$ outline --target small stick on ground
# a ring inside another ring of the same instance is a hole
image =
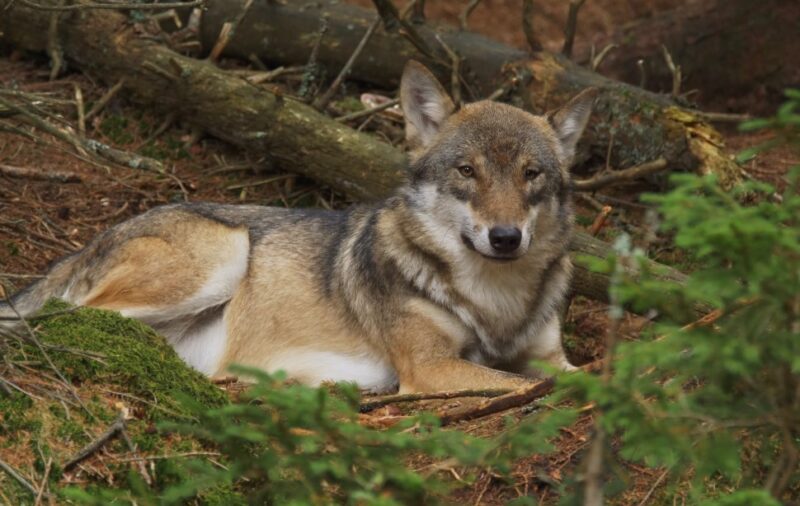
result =
[[[96,452],[101,448],[109,441],[118,435],[124,430],[126,414],[124,409],[120,414],[115,422],[110,426],[108,430],[99,437],[87,445],[82,449],[72,458],[64,464],[63,469],[67,471]]]
[[[350,57],[337,76],[326,91],[318,99],[314,101],[313,105],[317,110],[324,111],[328,104],[335,94],[342,83],[350,72],[352,67],[377,28],[381,22],[380,16],[377,16],[375,20],[370,25]]]
[[[7,474],[17,481],[18,483],[31,492],[34,497],[37,497],[38,493],[37,489],[29,482],[18,472],[12,467],[4,461],[0,459],[0,469],[4,470]]]
[[[611,206],[604,206],[601,210],[590,227],[588,232],[593,236],[597,236],[597,235],[606,223],[608,217],[611,213],[613,209]]]
[[[51,469],[52,465],[52,457],[49,457],[46,464],[44,474],[40,484],[39,489],[35,501],[34,506],[41,504],[42,499],[45,495],[44,491],[47,486],[47,483]]]
[[[459,15],[459,19],[460,29],[464,31],[468,30],[468,19],[474,9],[477,7],[481,0],[470,0],[466,7],[463,9]]]
[[[30,179],[51,181],[63,183],[71,183],[82,182],[81,176],[75,173],[63,171],[51,171],[45,172],[30,168],[13,166],[4,164],[0,164],[0,173],[7,176]]]
[[[340,122],[345,122],[365,117],[393,107],[400,103],[399,97],[398,99],[393,99],[374,107],[335,118],[335,121]]]
[[[579,10],[585,2],[585,0],[571,0],[569,7],[568,16],[565,28],[565,38],[562,52],[567,58],[571,57],[573,48],[574,40],[577,28],[577,21]]]
[[[663,157],[656,160],[625,169],[614,171],[605,171],[590,178],[585,180],[573,181],[573,189],[577,191],[581,191],[585,192],[592,191],[623,181],[629,181],[649,175],[664,171],[668,166],[667,162]]]
[[[296,66],[284,67],[282,66],[269,71],[254,73],[244,78],[252,84],[259,84],[271,81],[280,76],[284,75],[297,74],[301,73],[305,70],[306,66]]]
[[[522,17],[522,28],[531,51],[536,52],[542,51],[543,47],[535,32],[533,24],[535,9],[534,0],[523,0]]]
[[[408,394],[399,394],[386,396],[370,400],[361,404],[359,410],[362,414],[390,404],[405,402],[410,402],[424,400],[429,400],[450,399],[468,397],[495,397],[512,392],[508,389],[488,389],[484,390],[463,390],[447,392],[416,393]]]
[[[125,83],[125,79],[122,78],[113,86],[96,102],[85,116],[85,120],[88,121],[93,117],[101,112],[114,96],[118,93]]]

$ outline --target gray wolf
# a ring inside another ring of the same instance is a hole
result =
[[[434,76],[419,63],[409,62],[402,77],[401,97],[411,158],[406,183],[392,196],[377,204],[359,206],[340,212],[201,203],[170,205],[156,208],[107,230],[81,251],[56,263],[44,278],[16,295],[12,302],[25,316],[39,309],[49,297],[59,297],[75,304],[114,310],[147,323],[164,335],[182,358],[201,372],[214,376],[234,362],[270,371],[285,370],[290,377],[312,385],[326,380],[354,382],[366,390],[383,391],[398,386],[401,392],[520,387],[530,383],[528,361],[539,358],[566,370],[571,368],[562,350],[559,314],[570,279],[571,265],[567,249],[573,221],[569,171],[576,144],[588,120],[596,92],[587,89],[557,111],[539,117],[505,104],[483,101],[468,104],[458,110]],[[0,315],[13,316],[9,305],[2,305]]]

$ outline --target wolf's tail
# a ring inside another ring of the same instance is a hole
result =
[[[45,277],[33,283],[10,298],[11,304],[5,301],[0,301],[0,328],[16,328],[20,323],[20,316],[26,318],[39,310],[50,298],[57,297],[62,298],[69,302],[76,303],[78,298],[77,285],[86,285],[80,282],[80,266],[83,254],[79,253],[63,259],[53,266]]]

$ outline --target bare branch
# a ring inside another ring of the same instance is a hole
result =
[[[536,35],[533,25],[533,20],[535,12],[534,0],[523,0],[522,25],[523,31],[531,51],[536,52],[540,51],[544,48]]]
[[[233,21],[224,23],[218,38],[211,51],[208,58],[211,61],[217,61],[222,52],[228,44],[230,40],[234,35],[236,30],[248,12],[253,3],[253,0],[246,0],[240,12]]]
[[[350,72],[354,64],[366,45],[381,22],[379,15],[372,24],[368,28],[364,35],[346,63],[325,93],[314,102],[314,107],[319,110],[324,110],[334,95],[341,84]]]
[[[459,15],[459,21],[461,30],[468,31],[468,18],[474,9],[477,7],[481,0],[470,0],[467,6],[463,9]]]
[[[577,18],[580,9],[585,2],[585,0],[571,0],[570,2],[568,16],[565,28],[565,38],[562,50],[562,54],[569,58],[572,54],[574,40],[577,28]]]
[[[672,86],[671,95],[676,98],[680,93],[682,74],[681,67],[673,62],[671,55],[665,45],[661,44],[662,52],[667,66],[672,76]]]
[[[641,164],[630,168],[613,171],[604,171],[588,179],[573,182],[573,189],[577,191],[593,191],[621,181],[628,181],[660,172],[666,169],[668,165],[667,161],[663,157],[659,159]]]

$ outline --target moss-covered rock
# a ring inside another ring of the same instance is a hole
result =
[[[73,309],[62,301],[52,300],[30,322],[55,366],[71,384],[71,388],[60,382],[37,346],[31,343],[21,343],[4,350],[10,367],[0,368],[0,376],[17,387],[10,396],[0,392],[0,458],[31,483],[41,483],[50,460],[48,480],[50,491],[69,502],[84,503],[111,496],[91,492],[101,487],[125,503],[126,489],[144,487],[154,497],[159,497],[159,491],[187,478],[179,459],[164,459],[165,456],[209,451],[207,444],[188,436],[171,434],[159,430],[159,423],[167,421],[191,422],[200,411],[228,404],[228,396],[204,376],[185,364],[163,338],[146,325],[113,312],[87,308]],[[63,465],[89,443],[105,432],[123,409],[130,415],[125,430],[134,448],[123,438],[113,438],[80,466],[64,472]],[[34,504],[33,496],[6,473],[0,471],[0,503]],[[213,488],[203,493],[202,504],[240,503],[241,496],[230,486]],[[78,489],[64,494],[67,482],[82,483]],[[121,494],[116,496],[108,487],[110,482]]]
[[[114,312],[88,308],[79,308],[74,311],[42,319],[37,327],[43,342],[84,351],[84,354],[67,352],[51,353],[51,358],[64,374],[75,383],[89,382],[123,386],[127,394],[155,402],[161,409],[153,410],[153,415],[163,414],[173,410],[173,415],[187,415],[187,400],[204,407],[220,406],[228,402],[227,396],[209,381],[205,376],[186,365],[164,339],[149,327],[133,319],[125,318]],[[70,307],[62,301],[54,300],[49,302],[40,314],[63,312]],[[103,358],[94,358],[90,354],[98,354]]]

